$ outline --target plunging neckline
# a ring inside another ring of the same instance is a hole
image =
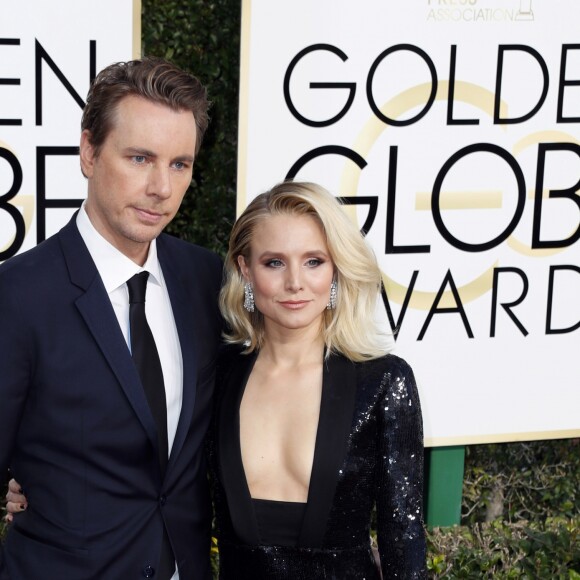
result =
[[[301,503],[307,506],[310,498],[310,491],[313,471],[319,447],[320,419],[322,405],[324,378],[324,359],[322,362],[323,367],[320,400],[318,408],[318,413],[314,447],[311,464],[307,497],[305,502],[295,502],[286,499],[278,500],[264,497],[254,498],[251,494],[244,465],[241,444],[241,415],[240,417],[241,406],[248,382],[258,358],[257,354],[249,367],[239,392],[238,404],[235,433],[244,484],[248,491],[248,494],[251,500],[262,500],[275,502],[278,501],[286,503]]]
[[[356,391],[356,372],[354,363],[339,355],[331,355],[323,364],[322,392],[311,474],[304,518],[297,546],[316,547],[322,544],[328,518],[332,505],[334,494],[347,449],[352,425]],[[219,410],[218,454],[221,474],[220,480],[226,494],[232,525],[240,540],[249,545],[259,545],[259,534],[242,460],[241,451],[239,410],[242,397],[258,353],[246,355],[239,354],[228,362],[232,368],[219,388],[223,390]]]

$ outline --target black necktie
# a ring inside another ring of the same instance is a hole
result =
[[[130,311],[129,312],[132,356],[139,373],[148,402],[157,427],[160,465],[163,475],[167,464],[168,452],[167,429],[167,413],[164,383],[161,364],[153,335],[147,321],[145,313],[145,299],[147,282],[149,273],[144,271],[133,276],[127,283],[129,294]]]
[[[161,364],[153,335],[147,321],[145,313],[145,299],[147,282],[149,273],[144,270],[127,281],[130,308],[129,312],[132,356],[139,373],[148,402],[157,427],[159,455],[162,476],[165,472],[168,460],[167,413],[165,391]],[[164,525],[160,561],[156,576],[161,580],[168,580],[172,577],[175,567],[175,561],[166,530]]]

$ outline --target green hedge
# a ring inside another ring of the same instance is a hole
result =
[[[580,441],[576,439],[474,446],[466,447],[466,465],[463,490],[462,523],[471,524],[499,519],[508,522],[527,520],[544,521],[551,518],[577,518],[580,514],[580,496],[578,489],[580,482]]]
[[[210,128],[195,164],[193,181],[178,214],[168,229],[170,233],[209,248],[223,255],[227,247],[227,241],[235,215],[235,204],[237,157],[237,131],[241,3],[230,1],[210,2],[206,0],[143,0],[142,35],[142,54],[166,57],[195,75],[207,86],[212,103]]]
[[[472,446],[467,446],[462,505],[462,525],[454,528],[433,529],[428,535],[428,565],[432,578],[508,578],[580,580],[580,495],[578,490],[580,479],[580,441],[576,439]]]
[[[500,578],[513,579],[580,580],[580,519],[569,520],[559,518],[546,520],[542,523],[531,521],[520,521],[508,524],[498,520],[490,523],[479,523],[469,526],[441,529],[437,528],[428,533],[428,567],[431,578],[461,579]]]

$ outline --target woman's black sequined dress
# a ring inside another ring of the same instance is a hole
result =
[[[260,545],[258,528],[243,470],[239,437],[239,407],[244,388],[256,356],[240,354],[239,349],[227,348],[219,361],[216,388],[216,410],[209,440],[209,452],[214,491],[221,580],[262,580],[379,579],[369,540],[371,511],[376,502],[378,540],[383,578],[425,579],[425,537],[422,513],[423,476],[423,432],[418,394],[412,370],[404,360],[392,355],[362,363],[355,363],[334,354],[324,364],[322,400],[308,500],[297,547],[288,547]]]

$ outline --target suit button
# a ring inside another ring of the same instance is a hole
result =
[[[165,495],[161,495],[159,498],[159,503],[162,507],[163,506],[166,504],[167,499]]]
[[[148,565],[143,570],[143,576],[146,578],[153,578],[155,574],[155,570],[152,566]]]

